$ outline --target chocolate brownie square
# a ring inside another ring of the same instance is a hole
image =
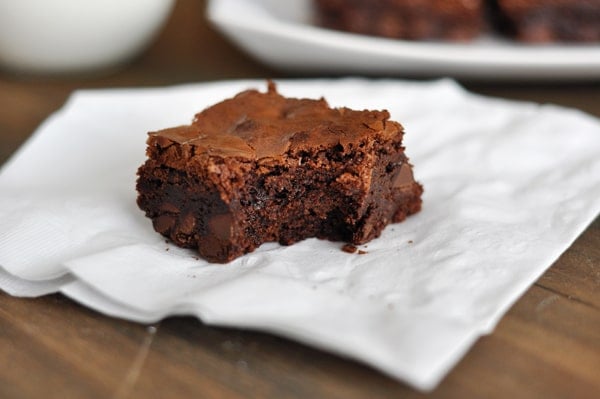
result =
[[[265,242],[278,242],[286,246],[310,237],[361,244],[378,237],[387,224],[400,221],[420,210],[422,186],[414,180],[411,166],[402,146],[403,128],[399,123],[391,121],[387,111],[357,111],[346,108],[330,108],[325,100],[285,98],[277,92],[274,84],[270,83],[266,93],[250,89],[198,113],[191,124],[149,133],[147,152],[148,160],[139,168],[137,185],[139,206],[153,222],[154,229],[180,246],[197,249],[201,256],[212,262],[224,263],[252,251]]]

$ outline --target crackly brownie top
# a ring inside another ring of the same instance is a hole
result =
[[[276,158],[290,151],[321,147],[326,148],[340,144],[345,148],[348,143],[357,144],[370,136],[377,135],[387,137],[402,134],[402,126],[396,122],[389,121],[389,113],[385,111],[357,111],[346,108],[330,108],[325,100],[286,98],[278,93],[274,83],[269,82],[268,91],[264,93],[254,90],[244,91],[232,98],[225,100],[198,113],[191,125],[181,126],[150,133],[148,144],[164,148],[174,144],[194,146],[194,154],[227,157],[231,156],[251,159]]]

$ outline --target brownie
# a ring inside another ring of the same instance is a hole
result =
[[[285,98],[277,92],[274,84],[270,83],[267,93],[249,90],[199,112],[191,124],[149,133],[146,162],[139,168],[137,185],[139,206],[153,222],[154,229],[180,246],[197,249],[200,255],[209,261],[223,263],[252,251],[265,242],[277,242],[288,245],[310,237],[341,241],[357,245],[378,237],[387,224],[401,221],[421,208],[422,186],[414,180],[411,166],[402,146],[403,128],[399,123],[390,120],[388,111],[358,111],[345,108],[330,108],[325,100]]]
[[[315,0],[316,9],[320,24],[329,28],[363,34],[410,40],[439,39],[454,41],[464,41],[472,39],[478,36],[484,27],[484,0]]]
[[[556,42],[600,42],[600,0],[495,0],[494,4],[499,30],[520,41],[535,43]]]

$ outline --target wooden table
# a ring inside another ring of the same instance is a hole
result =
[[[525,294],[512,308],[491,335],[481,338],[436,390],[428,395],[422,394],[363,365],[267,334],[206,326],[194,318],[169,318],[150,327],[103,316],[60,295],[52,295],[36,299],[19,299],[0,293],[0,398],[143,398],[166,397],[233,398],[347,398],[398,397],[498,398],[517,397],[548,398],[590,398],[600,392],[600,218],[596,220],[579,239]],[[231,45],[204,21],[203,3],[195,0],[180,0],[168,25],[151,49],[133,63],[120,71],[106,76],[53,79],[17,76],[0,72],[0,163],[4,162],[49,114],[58,109],[73,89],[84,88],[151,86],[235,78],[287,77],[291,75],[269,69],[253,61]],[[475,92],[502,97],[555,103],[578,108],[600,117],[600,87],[599,83],[524,86],[465,82],[466,87]]]

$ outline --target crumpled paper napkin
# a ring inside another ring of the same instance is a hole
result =
[[[278,88],[285,96],[325,98],[333,105],[362,109],[386,109],[406,127],[405,144],[418,180],[425,186],[423,210],[402,223],[388,226],[381,237],[361,247],[366,255],[341,252],[341,243],[310,239],[286,248],[271,243],[224,266],[200,261],[193,252],[175,247],[156,233],[135,203],[136,168],[144,161],[146,132],[189,122],[195,112],[247,88],[265,89],[265,81],[231,81],[163,88],[76,91],[62,109],[50,117],[0,171],[0,288],[13,295],[32,297],[58,291],[102,313],[142,322],[152,322],[171,315],[195,315],[207,324],[264,330],[359,360],[422,390],[432,389],[481,335],[490,332],[506,310],[546,270],[600,212],[600,121],[581,112],[549,105],[504,101],[469,94],[451,80],[424,82],[342,79],[281,81]]]

